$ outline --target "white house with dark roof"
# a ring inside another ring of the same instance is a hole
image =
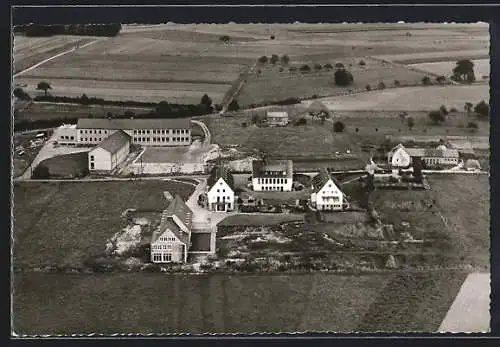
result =
[[[159,228],[153,232],[151,243],[151,261],[155,263],[162,263],[177,262],[175,263],[187,262],[188,253],[191,246],[191,239],[192,217],[193,213],[180,196],[177,195],[165,211],[163,211]]]
[[[123,131],[119,130],[106,138],[97,146],[88,152],[88,163],[89,171],[107,172],[112,170],[126,158],[130,152],[130,136]]]
[[[254,191],[292,191],[293,181],[293,162],[290,160],[254,160],[252,163],[252,185]]]
[[[287,125],[289,121],[289,117],[287,112],[281,111],[271,111],[266,113],[267,126],[285,126]]]
[[[412,163],[414,158],[420,158],[427,167],[444,166],[456,166],[459,162],[459,154],[457,150],[453,149],[449,149],[443,145],[439,145],[436,149],[418,148],[406,148],[401,144],[399,144],[387,153],[388,162],[392,167],[401,168],[409,167]]]
[[[115,132],[121,130],[130,136],[132,144],[144,146],[186,146],[191,144],[191,122],[189,118],[169,119],[120,119],[112,118],[108,119],[104,118],[79,118],[77,125],[77,143],[83,145],[96,145]]]
[[[226,167],[220,166],[213,169],[207,181],[207,191],[208,209],[214,211],[218,211],[225,212],[235,210],[234,185],[233,178],[229,170]]]
[[[312,191],[310,199],[312,207],[322,211],[336,211],[343,210],[348,204],[344,193],[341,191],[339,182],[328,173],[326,169],[321,169],[318,175],[315,176],[312,180]]]

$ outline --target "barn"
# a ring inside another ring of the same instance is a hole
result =
[[[108,137],[88,153],[89,169],[90,172],[108,172],[112,170],[125,159],[130,152],[130,136],[121,130],[118,130]]]

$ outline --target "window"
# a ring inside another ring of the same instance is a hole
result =
[[[137,134],[137,130],[135,130],[134,129],[133,134]]]
[[[172,245],[170,244],[168,244],[166,248],[169,250],[173,249],[172,248]]]
[[[94,162],[91,162],[90,165],[90,169],[94,169],[95,166],[93,165],[95,165]]]
[[[217,193],[221,192],[219,191],[221,190],[217,189]]]
[[[74,140],[74,136],[71,136],[70,139],[73,140]]]
[[[225,189],[224,189],[221,191],[225,192]],[[221,183],[222,183],[222,182],[221,181]]]
[[[149,134],[151,132],[148,130],[146,130],[146,134]]]
[[[106,130],[103,132],[106,134],[109,132]]]
[[[101,134],[101,130],[99,130],[98,133]]]
[[[101,141],[101,138],[99,138],[99,141]]]
[[[162,254],[160,253],[153,253],[153,262],[161,262],[162,260]]]
[[[163,256],[163,260],[164,262],[168,262],[172,261],[172,254],[170,253],[164,253]]]

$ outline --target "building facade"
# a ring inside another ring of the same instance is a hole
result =
[[[151,261],[154,263],[168,263],[172,262],[177,263],[187,262],[189,250],[191,242],[192,212],[179,195],[177,195],[165,211],[163,211],[159,228],[153,232],[151,243]]]
[[[130,136],[132,144],[144,146],[187,146],[191,144],[191,124],[190,120],[186,118],[178,119],[86,119],[78,119],[77,130],[77,143],[83,145],[96,145],[115,132],[121,130]]]
[[[345,199],[345,195],[341,190],[338,183],[326,170],[322,169],[319,174],[314,177],[312,181],[312,191],[310,199],[311,205],[314,208],[320,211],[338,211],[342,210],[348,206],[347,200]]]
[[[65,145],[76,145],[78,141],[78,139],[76,126],[74,123],[73,125],[63,124],[63,125],[56,129],[56,140],[58,144]]]
[[[268,127],[269,126],[285,126],[288,124],[289,120],[288,113],[286,112],[267,112],[266,117]]]
[[[263,161],[255,160],[252,163],[252,185],[254,191],[292,191],[293,181],[293,162],[290,160]]]
[[[116,168],[120,163],[124,161],[130,152],[130,137],[122,131],[116,131],[88,153],[88,167],[90,172],[108,172]]]
[[[436,149],[418,148],[406,148],[401,144],[398,145],[387,154],[389,164],[393,167],[398,168],[402,168],[410,166],[413,162],[413,158],[420,158],[425,166],[429,168],[433,168],[443,166],[456,166],[459,162],[459,154],[457,150],[447,148],[443,145],[438,146]]]
[[[212,211],[218,211],[225,212],[235,210],[234,180],[231,174],[227,168],[221,166],[213,169],[207,181],[207,197],[208,209]]]

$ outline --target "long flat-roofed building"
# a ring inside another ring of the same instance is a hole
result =
[[[76,128],[77,132],[78,144],[85,145],[97,145],[116,131],[121,130],[130,136],[132,144],[144,146],[186,146],[191,144],[191,123],[189,118],[173,119],[117,119],[95,118],[79,118]]]

